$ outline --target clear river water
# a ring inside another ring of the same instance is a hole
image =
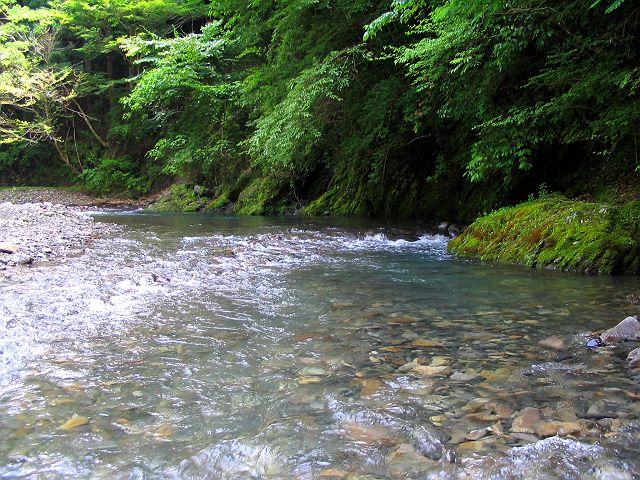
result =
[[[0,285],[0,478],[237,479],[485,479],[640,479],[640,372],[628,368],[624,357],[636,344],[590,350],[584,346],[592,334],[640,312],[626,297],[640,292],[640,281],[631,277],[599,277],[466,262],[446,254],[446,237],[428,230],[406,229],[374,224],[293,218],[252,218],[95,212],[96,221],[118,223],[117,234],[93,242],[82,255],[57,264],[22,269],[11,282]]]

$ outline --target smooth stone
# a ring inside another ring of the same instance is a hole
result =
[[[464,442],[457,446],[459,449],[466,450],[478,451],[486,449],[491,446],[492,446],[495,440],[495,436],[481,440]]]
[[[615,326],[607,330],[600,335],[601,340],[605,343],[614,343],[626,340],[630,340],[636,337],[640,331],[640,322],[637,317],[629,316]]]
[[[487,380],[492,381],[498,381],[503,380],[507,378],[511,375],[512,371],[504,366],[493,371],[489,370],[482,370],[480,373],[481,376]]]
[[[353,307],[353,303],[343,302],[334,302],[331,306],[331,310],[334,311],[343,310],[348,309]]]
[[[396,369],[396,372],[401,373],[406,373],[410,372],[414,368],[420,365],[417,360],[417,359],[412,360],[414,361],[408,362],[406,363]]]
[[[383,384],[382,380],[376,379],[364,379],[358,383],[362,384],[361,385],[361,396],[370,396],[376,393]]]
[[[489,432],[488,428],[473,430],[467,433],[463,432],[458,432],[453,435],[451,439],[451,443],[462,444],[468,442],[475,442],[481,439],[486,436]]]
[[[495,435],[500,436],[504,435],[504,430],[502,424],[499,422],[487,428],[487,430]]]
[[[515,417],[512,423],[512,432],[521,433],[535,433],[535,428],[536,424],[540,419],[540,412],[537,408],[527,407],[521,412],[522,415]]]
[[[337,469],[329,468],[322,471],[318,473],[317,478],[326,479],[344,479],[350,477],[351,473],[346,471]]]
[[[415,340],[419,338],[419,335],[416,333],[410,330],[405,330],[402,334],[402,338],[409,340]]]
[[[154,432],[157,436],[166,438],[170,437],[174,435],[176,430],[174,426],[170,424],[162,424],[154,430]]]
[[[386,324],[393,326],[394,325],[399,325],[416,323],[420,320],[416,317],[407,315],[400,315],[392,314]]]
[[[441,356],[434,356],[429,366],[435,367],[449,365],[450,361],[451,360],[447,357]]]
[[[586,429],[580,422],[569,422],[547,421],[538,421],[534,429],[535,434],[541,437],[560,436],[575,435],[580,434]]]
[[[439,463],[426,457],[417,452],[414,446],[410,444],[403,443],[387,457],[387,465],[389,472],[393,477],[412,478],[422,475],[434,469]]]
[[[565,341],[560,337],[556,336],[552,336],[538,342],[539,345],[550,348],[556,350],[563,350],[566,348]]]
[[[594,480],[634,480],[638,478],[621,466],[618,466],[612,462],[612,463],[603,464],[594,466],[590,471]]]
[[[426,383],[419,381],[410,384],[407,391],[414,395],[425,396],[433,394],[435,390],[435,385],[431,383]]]
[[[34,260],[32,256],[19,254],[14,254],[11,258],[12,261],[17,265],[28,265],[32,264]]]
[[[454,322],[450,321],[438,321],[430,323],[433,327],[445,329],[453,327],[457,325]]]
[[[304,377],[299,377],[297,380],[298,384],[303,385],[316,384],[322,382],[322,378],[321,377],[313,376],[302,376]]]
[[[443,344],[440,342],[427,339],[417,339],[411,343],[411,346],[417,348],[438,348],[443,347]]]
[[[309,376],[323,376],[328,375],[327,371],[319,367],[304,367],[306,368],[301,369],[299,373],[302,377]]]
[[[88,417],[74,415],[73,417],[72,417],[59,427],[62,430],[68,431],[88,424],[90,420]]]
[[[446,415],[437,415],[429,417],[429,420],[432,422],[440,424],[445,421],[449,419],[448,418]]]
[[[416,374],[427,378],[446,377],[453,373],[452,369],[448,366],[428,366],[421,365],[414,367],[411,371]]]
[[[466,373],[460,372],[456,372],[451,375],[450,379],[454,381],[463,382],[467,382],[475,379],[479,377],[478,373],[471,373],[471,370]]]
[[[487,404],[488,404],[492,401],[487,398],[475,398],[468,402],[463,408],[464,411],[471,412],[476,412],[482,409],[486,408]]]
[[[638,347],[630,352],[627,357],[627,359],[629,363],[632,368],[640,367],[640,347]]]
[[[612,405],[608,402],[604,400],[600,400],[590,403],[588,408],[584,415],[581,415],[582,418],[600,420],[606,418],[616,418],[620,417],[620,412],[616,408],[615,404]],[[569,421],[573,421],[577,419],[575,418],[573,419],[569,419]],[[565,421],[568,419],[559,419]]]
[[[6,242],[0,242],[0,252],[5,253],[12,254],[16,253],[19,249],[19,247],[13,244]]]
[[[385,446],[391,446],[398,443],[398,439],[393,431],[383,427],[365,425],[353,422],[346,422],[343,426],[347,436],[353,440],[364,443]]]
[[[525,433],[521,433],[513,432],[515,433],[510,433],[510,436],[517,439],[529,442],[536,442],[540,439],[539,438],[532,434]]]

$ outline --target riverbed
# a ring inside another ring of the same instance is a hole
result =
[[[85,247],[82,255],[21,268],[0,291],[0,478],[274,478],[294,479],[481,478],[634,478],[640,475],[640,371],[630,369],[624,359],[634,342],[613,348],[586,349],[588,338],[640,310],[624,299],[640,291],[636,277],[599,277],[472,263],[455,259],[446,252],[447,238],[435,229],[318,219],[166,215],[98,210],[84,213],[111,227]]]

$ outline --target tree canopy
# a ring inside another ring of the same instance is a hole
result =
[[[35,141],[47,143],[88,188],[103,193],[125,188],[138,195],[176,179],[205,185],[219,205],[233,201],[237,212],[272,213],[290,206],[305,206],[309,213],[403,216],[457,215],[462,217],[549,188],[581,194],[595,191],[602,184],[603,172],[635,179],[640,135],[640,9],[634,2],[622,0],[490,0],[262,0],[253,2],[188,0],[72,0],[30,1],[0,0],[0,168],[15,170],[16,177],[51,164],[32,156]]]

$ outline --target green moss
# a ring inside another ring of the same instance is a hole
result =
[[[561,196],[548,196],[538,200],[526,202],[515,207],[507,207],[480,218],[449,244],[450,251],[458,255],[483,260],[520,264],[540,268],[557,268],[581,272],[614,273],[619,272],[640,273],[640,204],[636,202],[617,205],[571,201]]]
[[[228,192],[225,192],[208,203],[204,209],[205,211],[209,212],[218,211],[224,208],[231,203]]]
[[[280,194],[283,189],[283,184],[281,180],[270,176],[255,179],[239,194],[235,208],[235,213],[242,215],[254,215],[275,214],[284,213],[287,205],[285,200]]]
[[[194,212],[203,210],[207,206],[211,199],[205,196],[201,196],[197,194],[192,185],[184,184],[180,183],[172,186],[169,194],[150,206],[149,210],[157,212]]]

